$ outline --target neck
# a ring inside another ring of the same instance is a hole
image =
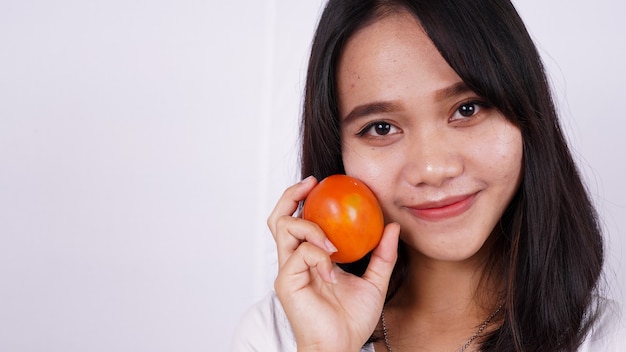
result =
[[[486,256],[479,252],[474,256],[462,261],[445,261],[433,259],[425,256],[420,253],[413,251],[408,254],[408,276],[392,301],[393,304],[397,304],[423,312],[433,311],[440,315],[445,312],[464,314],[470,313],[477,307],[483,306],[488,310],[492,310],[494,304],[498,301],[496,285],[485,278]]]
[[[426,257],[416,252],[410,252],[407,277],[396,294],[385,308],[392,338],[397,343],[416,351],[429,345],[454,351],[475,333],[477,329],[497,308],[501,304],[496,284],[484,278],[486,256],[479,253],[471,258],[458,262],[441,261]],[[492,330],[493,324],[484,331]]]

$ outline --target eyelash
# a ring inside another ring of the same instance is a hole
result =
[[[491,108],[491,104],[484,101],[478,100],[470,100],[462,103],[454,110],[454,114],[449,120],[452,122],[457,121],[461,121],[473,117],[483,109],[487,109]],[[376,120],[368,124],[356,133],[357,136],[362,137],[366,135],[370,131],[374,128],[379,125],[385,125],[388,129],[397,128],[394,125],[384,120]],[[460,113],[461,108],[466,107],[471,105],[473,110],[470,116],[463,116],[462,118],[454,119],[454,115]],[[374,137],[377,137],[385,136],[389,133],[384,134],[378,134]]]
[[[462,120],[473,117],[474,116],[482,110],[480,109],[488,109],[492,106],[490,104],[484,101],[476,100],[470,100],[462,103],[454,110],[454,114],[449,120],[453,122],[453,121],[458,120]],[[460,114],[460,112],[461,108],[472,105],[470,106],[473,106],[473,110],[471,114],[472,115],[466,116],[462,115],[463,117],[458,119],[454,119],[454,115],[458,113]]]
[[[368,124],[363,128],[357,132],[357,136],[362,137],[364,136],[370,131],[374,128],[379,125],[385,125],[389,127],[387,128],[397,128],[392,124],[383,120],[378,120],[380,121],[374,121]],[[387,134],[378,135],[378,134],[373,137],[378,137],[385,136],[389,133],[385,133]]]

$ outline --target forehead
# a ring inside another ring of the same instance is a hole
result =
[[[341,114],[345,117],[345,111],[359,103],[364,103],[374,100],[398,100],[400,94],[412,94],[425,96],[435,91],[459,82],[460,78],[443,58],[416,18],[405,10],[389,13],[370,23],[356,32],[346,43],[339,60],[337,70],[337,87]]]

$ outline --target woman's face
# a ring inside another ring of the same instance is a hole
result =
[[[382,205],[387,221],[399,222],[402,229],[401,238],[412,248],[430,258],[449,261],[459,261],[473,257],[485,243],[520,184],[522,161],[522,138],[519,129],[467,87],[443,58],[415,18],[407,13],[397,13],[385,17],[358,31],[346,44],[338,66],[337,76],[340,107],[343,161],[346,173],[361,179],[372,188]]]

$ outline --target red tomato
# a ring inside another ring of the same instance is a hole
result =
[[[351,263],[361,258],[377,246],[382,236],[384,221],[381,208],[374,194],[361,180],[345,175],[332,175],[321,181],[308,195],[303,206],[303,218],[318,224],[338,250],[330,256],[333,261],[339,263]]]

